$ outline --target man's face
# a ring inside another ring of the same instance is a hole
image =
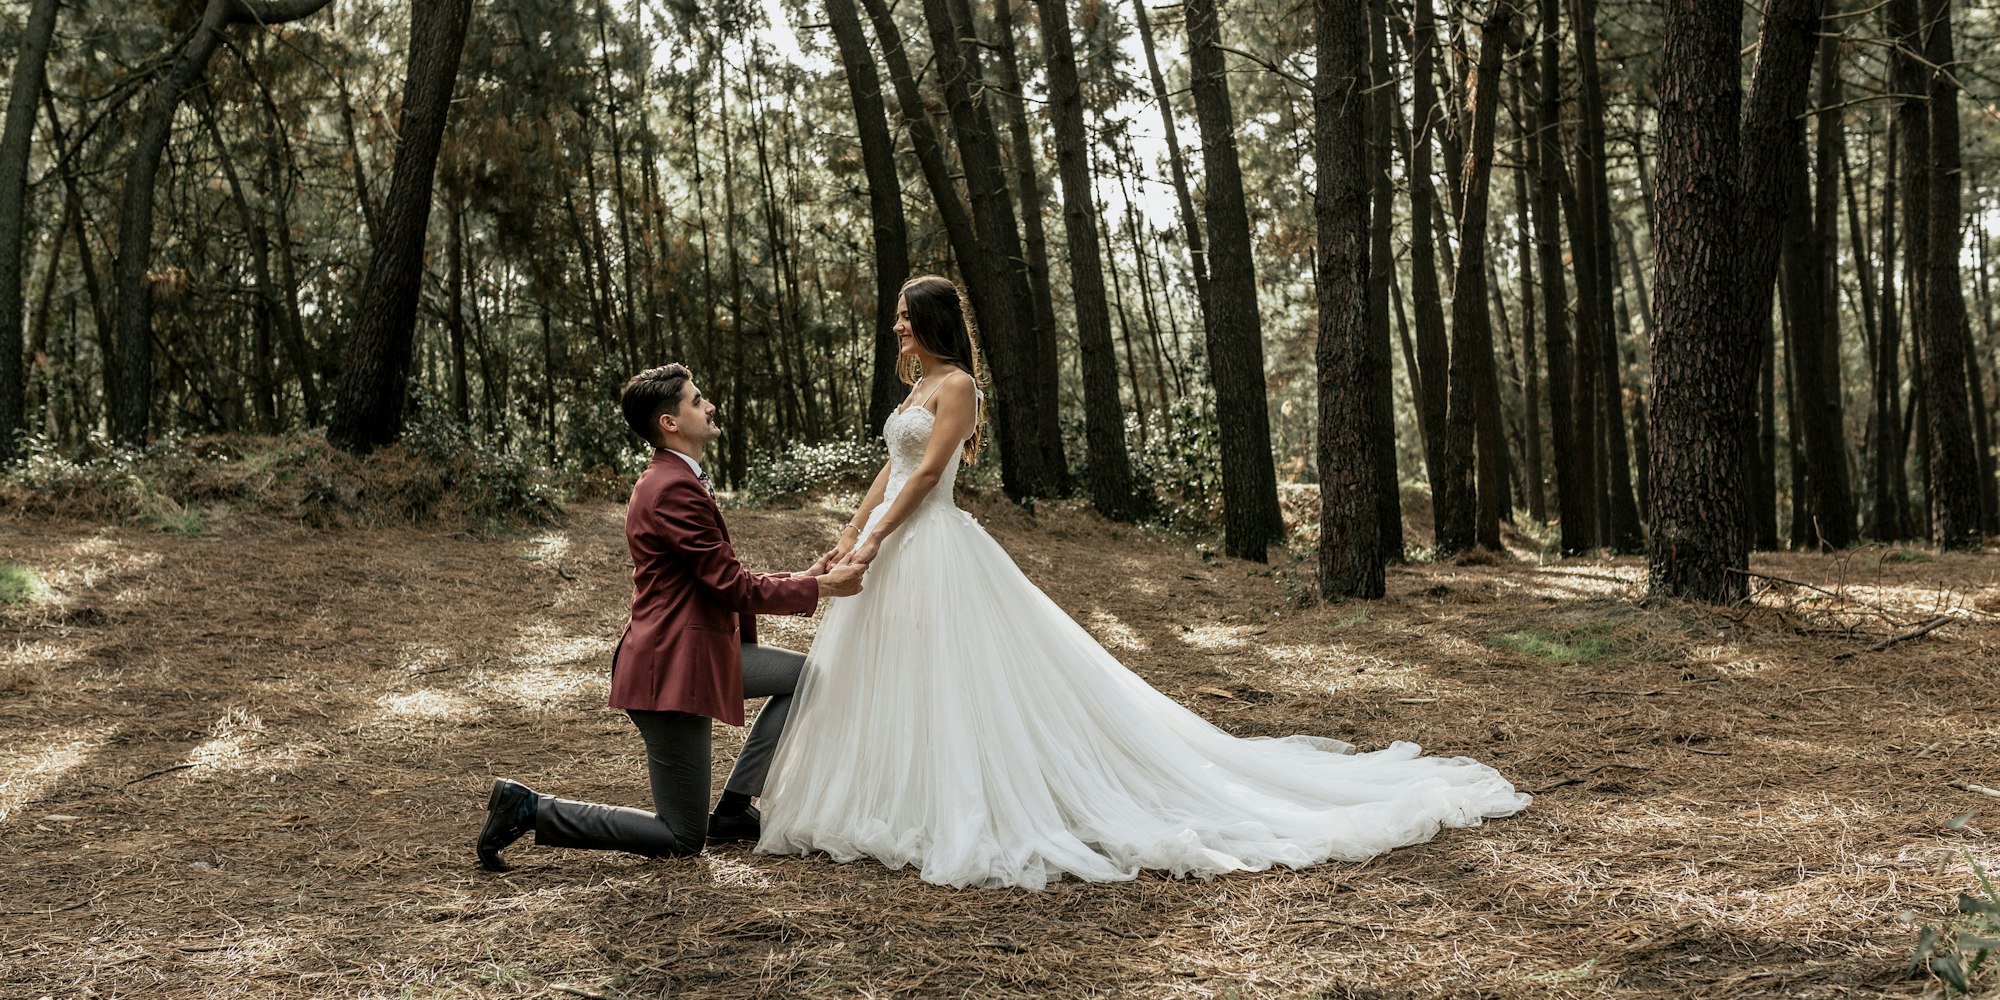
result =
[[[717,408],[690,379],[685,386],[679,408],[661,416],[662,429],[668,434],[679,434],[690,446],[701,447],[719,438],[721,430],[716,418]]]

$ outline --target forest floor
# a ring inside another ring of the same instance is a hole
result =
[[[554,529],[493,538],[413,529],[309,529],[287,520],[218,516],[199,538],[51,519],[0,520],[0,555],[37,569],[50,594],[0,611],[0,989],[5,997],[1357,997],[1917,997],[1938,987],[1904,972],[1920,923],[1940,921],[1973,881],[1967,855],[2000,870],[2000,801],[1958,784],[2000,785],[2000,559],[1873,548],[1843,555],[1760,555],[1752,569],[1820,589],[1758,579],[1752,603],[1729,610],[1644,602],[1641,560],[1499,560],[1395,568],[1386,601],[1316,606],[1303,602],[1310,563],[1241,564],[1153,532],[1111,526],[1072,506],[1044,504],[1036,517],[990,499],[969,504],[1033,579],[1153,685],[1238,735],[1327,734],[1374,749],[1398,738],[1489,762],[1537,797],[1526,812],[1361,863],[1183,881],[1147,874],[1128,884],[1057,883],[1044,892],[948,890],[872,863],[761,856],[740,845],[673,862],[516,845],[508,876],[477,871],[472,850],[491,778],[506,775],[567,797],[645,804],[641,745],[623,715],[605,708],[606,660],[625,613],[629,581],[620,506],[579,505]],[[729,513],[740,551],[758,569],[803,567],[846,512],[814,506]],[[805,649],[816,621],[773,617],[765,641]],[[1918,638],[1840,658],[1942,616],[1946,623]],[[718,782],[741,731],[718,726]]]

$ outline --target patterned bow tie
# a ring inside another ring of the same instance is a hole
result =
[[[712,498],[714,494],[711,481],[705,472],[699,472],[697,477],[699,482]]]

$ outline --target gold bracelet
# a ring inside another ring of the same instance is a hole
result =
[[[861,528],[851,523],[842,528],[843,533],[848,530],[852,530],[860,534]]]

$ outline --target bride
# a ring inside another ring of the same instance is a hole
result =
[[[1365,858],[1524,808],[1529,799],[1492,768],[1467,758],[1427,758],[1410,742],[1359,755],[1339,741],[1301,736],[1280,740],[1234,738],[1155,690],[1121,664],[1034,585],[972,517],[953,504],[955,470],[981,447],[979,369],[958,290],[948,279],[922,275],[905,283],[896,321],[903,379],[923,373],[883,428],[890,456],[831,557],[868,566],[866,591],[829,609],[811,651],[762,802],[761,853],[797,854],[824,851],[840,862],[868,856],[894,868],[915,864],[926,881],[957,886],[1040,888],[1067,873],[1092,882],[1132,879],[1143,868],[1195,876]]]

